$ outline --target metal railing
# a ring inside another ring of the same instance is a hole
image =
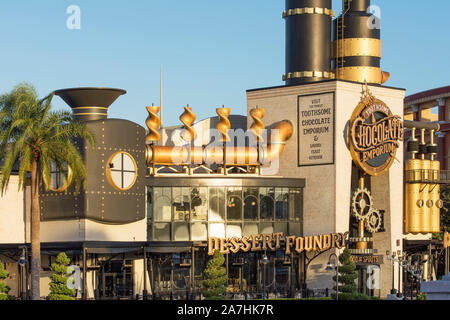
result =
[[[416,170],[407,170],[405,173],[405,179],[406,183],[420,183],[441,184],[450,184],[450,170],[439,170],[421,169]]]

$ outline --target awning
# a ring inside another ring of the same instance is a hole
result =
[[[190,252],[192,248],[193,247],[187,247],[165,246],[157,246],[155,247],[148,247],[146,248],[146,252],[153,253],[175,253]]]

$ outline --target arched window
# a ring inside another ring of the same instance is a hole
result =
[[[51,161],[50,166],[50,179],[49,183],[44,177],[44,182],[48,189],[55,192],[63,192],[68,188],[71,183],[72,179],[72,171],[66,163],[63,170],[58,169],[57,164],[53,161]]]
[[[120,151],[112,155],[108,162],[107,169],[107,176],[108,180],[113,187],[121,191],[125,191],[131,189],[135,183],[137,178],[137,166],[135,161],[133,157],[128,153]]]

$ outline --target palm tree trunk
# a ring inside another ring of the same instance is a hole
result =
[[[40,209],[39,200],[38,177],[38,162],[39,156],[35,156],[32,164],[31,179],[31,250],[31,300],[40,300],[40,273],[41,265],[40,242]]]

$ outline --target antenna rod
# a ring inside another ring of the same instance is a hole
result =
[[[160,128],[163,129],[163,107],[162,88],[162,65],[160,65],[160,115],[161,123]]]

